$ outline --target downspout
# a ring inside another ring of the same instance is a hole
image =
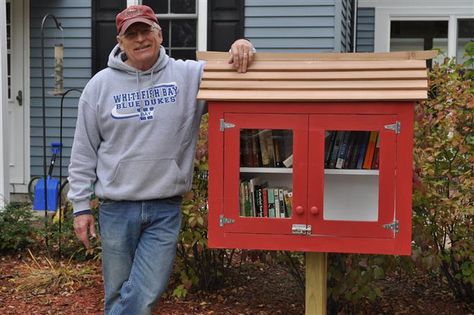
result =
[[[358,4],[358,0],[354,0],[354,12],[353,21],[354,25],[353,30],[353,52],[356,52],[357,38],[357,28]]]

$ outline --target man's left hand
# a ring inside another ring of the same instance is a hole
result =
[[[232,44],[230,51],[230,55],[229,64],[233,64],[233,67],[240,73],[245,73],[252,62],[254,58],[254,48],[252,44],[247,40],[243,39],[239,39]]]

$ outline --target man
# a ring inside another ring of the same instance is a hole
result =
[[[191,189],[194,156],[201,115],[205,112],[205,106],[195,101],[204,65],[200,62],[175,60],[167,56],[162,44],[163,37],[154,12],[147,6],[137,5],[129,7],[117,15],[116,22],[118,44],[109,55],[108,67],[95,75],[86,85],[79,102],[77,123],[69,168],[70,190],[67,197],[73,202],[75,234],[89,248],[89,237],[95,237],[94,220],[88,203],[93,192],[100,198],[99,221],[101,236],[105,297],[105,314],[150,314],[159,297],[165,289],[172,269],[181,221],[181,195]],[[231,46],[230,61],[238,72],[245,72],[253,57],[253,45],[242,38]]]

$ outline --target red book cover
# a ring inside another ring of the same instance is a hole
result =
[[[266,187],[264,187],[262,191],[263,195],[263,217],[268,217],[268,188]]]
[[[366,153],[364,160],[363,167],[363,169],[371,169],[372,162],[374,154],[378,135],[378,131],[371,131],[370,134],[369,140]]]

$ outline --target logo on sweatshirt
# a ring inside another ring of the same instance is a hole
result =
[[[154,111],[157,106],[176,103],[176,97],[178,93],[178,88],[175,82],[171,82],[154,86],[147,89],[136,92],[124,93],[113,95],[114,105],[111,112],[111,116],[115,119],[126,119],[134,117],[138,117],[142,121],[154,119]]]

